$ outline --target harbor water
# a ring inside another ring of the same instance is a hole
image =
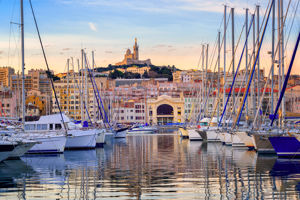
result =
[[[300,199],[300,160],[281,160],[274,156],[259,155],[254,151],[249,151],[245,149],[237,149],[217,143],[207,143],[196,141],[183,140],[174,133],[159,134],[139,135],[130,135],[123,139],[112,139],[102,148],[91,150],[65,151],[62,155],[50,156],[27,156],[17,160],[6,160],[0,164],[0,199],[14,200],[19,199],[144,199]]]

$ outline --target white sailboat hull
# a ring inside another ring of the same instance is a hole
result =
[[[243,132],[236,132],[236,133],[240,139],[245,145],[246,146],[250,149],[253,149],[254,147],[254,145],[252,135],[248,135],[246,132],[242,131]]]
[[[240,148],[244,148],[247,147],[243,141],[242,141],[238,135],[239,134],[234,133],[233,135],[232,133],[232,147]]]
[[[20,144],[14,148],[14,150],[10,152],[8,159],[9,157],[9,159],[13,159],[18,158],[22,156],[32,148],[36,143],[37,142],[27,142],[29,143],[25,142],[27,143]]]
[[[39,137],[35,137],[31,138],[40,143],[34,145],[27,153],[32,154],[36,154],[59,153],[63,153],[63,151],[64,151],[67,139],[66,136],[48,136],[41,137],[39,134]]]
[[[70,136],[67,137],[67,139],[65,147],[67,149],[82,149],[95,148],[96,146],[96,142],[97,134],[96,130],[92,130],[94,129],[90,130],[69,130],[68,133]]]
[[[224,133],[225,146],[226,145],[231,146],[232,144],[232,134],[228,133]]]
[[[96,147],[103,147],[105,143],[105,135],[106,135],[105,131],[101,130],[100,131],[97,136],[96,141]]]
[[[227,133],[221,132],[219,134],[220,141],[224,144],[225,142],[225,134]]]
[[[219,142],[220,140],[220,138],[219,133],[218,133],[214,130],[206,130],[207,140],[209,142]]]
[[[5,152],[0,152],[0,162],[7,159],[9,156],[11,152],[12,151],[3,151]]]
[[[189,140],[192,141],[202,141],[203,140],[201,136],[196,130],[197,129],[188,129],[187,132],[188,130]]]
[[[114,134],[114,138],[126,138],[127,128],[126,130],[120,131],[117,132],[117,130]]]

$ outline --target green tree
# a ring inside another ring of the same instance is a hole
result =
[[[120,78],[124,78],[124,73],[120,71],[115,69],[114,71],[109,74],[109,78],[113,79]]]
[[[150,78],[150,77],[147,71],[144,71],[143,75],[141,76],[144,78]]]

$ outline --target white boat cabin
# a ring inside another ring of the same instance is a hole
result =
[[[45,131],[55,131],[64,130],[64,126],[62,122],[62,119],[60,114],[53,114],[51,115],[43,116],[42,115],[38,121],[25,122],[25,127],[24,125],[25,131],[32,131],[36,132]],[[74,124],[70,119],[69,117],[68,117],[64,114],[62,114],[65,125],[67,129],[74,128],[80,128],[81,125]]]

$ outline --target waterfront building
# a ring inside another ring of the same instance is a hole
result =
[[[20,112],[20,107],[18,103],[18,93],[14,92],[10,90],[4,90],[0,91],[0,107],[1,105],[0,112],[0,116],[3,117],[18,117]]]
[[[67,75],[59,80],[54,82],[54,85],[56,93],[62,112],[64,112],[70,117],[76,120],[86,120],[90,119],[93,120],[94,116],[98,116],[98,105],[95,98],[94,102],[94,94],[95,94],[91,80],[88,77],[87,84],[87,98],[85,97],[85,93],[86,89],[84,77],[78,73],[70,72],[69,75],[69,82],[67,79]],[[100,95],[102,95],[103,91],[109,88],[109,83],[106,77],[95,77],[95,82],[97,86]],[[55,100],[55,96],[52,95],[52,113],[58,113],[59,111],[58,107]],[[98,95],[97,90],[95,95]],[[94,106],[96,107],[94,110]]]
[[[11,76],[15,74],[15,70],[11,67],[0,67],[0,85],[4,86],[5,87],[11,87]]]
[[[70,72],[69,77],[69,87],[68,84],[67,77],[64,77],[59,80],[54,82],[54,86],[58,101],[60,105],[61,111],[64,112],[70,117],[76,120],[80,120],[84,116],[81,111],[81,100],[80,96],[82,96],[84,101],[83,93],[84,95],[84,89],[84,85],[82,81],[82,77],[77,73],[75,75],[75,82],[72,74]],[[53,106],[52,104],[52,112],[54,113],[58,113],[59,111],[55,98],[54,94],[52,97]],[[88,89],[88,96],[91,96],[92,93]],[[89,104],[89,102],[87,102],[86,106],[91,105],[93,106],[93,104]],[[82,93],[81,94],[80,89],[82,89]],[[83,108],[84,113],[86,109]]]
[[[186,70],[176,71],[172,73],[173,78],[173,82],[178,83],[186,83],[197,82],[201,82],[202,80],[206,81],[214,80],[215,82],[217,75],[217,73],[210,70],[206,71],[208,72],[197,70],[192,69],[190,70]],[[220,76],[222,76],[221,74]]]
[[[29,70],[27,75],[25,75],[25,91],[27,92],[31,90],[37,90],[43,93],[51,94],[50,80],[49,79],[47,75],[46,70],[38,69],[32,69],[30,70]],[[12,86],[12,90],[21,90],[22,84],[22,78],[20,74],[16,74],[11,76]]]
[[[162,95],[155,98],[153,98],[147,99],[147,120],[148,124],[161,125],[169,123],[183,123],[185,122],[184,113],[184,100],[182,92],[180,96],[180,97],[176,98],[166,95]]]
[[[290,87],[286,89],[285,98],[286,107],[286,111],[294,113],[300,113],[300,85],[295,85],[297,86]]]
[[[146,103],[142,101],[137,101],[129,100],[129,101],[121,103],[121,104],[113,109],[113,114],[114,112],[116,116],[115,117],[118,123],[129,124],[145,124],[146,122]]]
[[[129,67],[125,69],[125,72],[137,73],[141,75],[142,76],[145,72],[149,72],[150,68],[150,67],[147,66],[143,67],[131,66],[133,67]]]

